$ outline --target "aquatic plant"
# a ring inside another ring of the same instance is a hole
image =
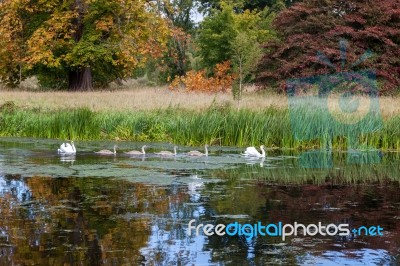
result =
[[[103,111],[95,112],[85,108],[53,110],[28,109],[14,108],[13,112],[0,112],[0,136],[29,137],[79,140],[114,139],[137,141],[158,141],[171,142],[184,145],[202,145],[206,143],[213,145],[234,146],[258,146],[263,144],[269,147],[276,147],[302,149],[311,149],[324,147],[332,129],[327,126],[323,126],[325,118],[319,115],[318,110],[299,110],[298,115],[313,119],[303,119],[300,130],[304,132],[318,132],[318,137],[305,139],[297,138],[293,132],[288,110],[271,107],[260,111],[253,111],[244,109],[238,110],[228,107],[223,108],[212,106],[205,111],[188,110],[176,108],[170,108],[166,110],[140,111]],[[382,130],[360,134],[357,140],[360,146],[379,148],[386,150],[400,150],[400,116],[384,117]],[[348,136],[344,134],[340,136],[334,136],[331,140],[332,148],[344,150],[348,148]],[[366,127],[375,122],[371,120],[364,123]],[[314,122],[319,119],[318,123]]]

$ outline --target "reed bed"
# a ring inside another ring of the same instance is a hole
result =
[[[204,111],[170,108],[148,111],[93,111],[87,108],[62,109],[57,111],[51,110],[18,108],[14,106],[3,108],[0,114],[0,136],[47,138],[69,140],[97,140],[101,139],[116,140],[169,142],[184,145],[201,145],[205,143],[213,145],[233,146],[264,145],[271,147],[302,149],[311,149],[325,147],[328,143],[333,149],[344,150],[348,148],[349,139],[356,143],[358,147],[369,147],[387,150],[400,150],[400,115],[382,119],[371,116],[358,127],[348,128],[339,123],[333,124],[318,108],[300,109],[294,112],[298,117],[293,117],[293,113],[288,110],[274,107],[258,110],[238,109],[227,106],[213,105]],[[380,129],[376,129],[378,121],[382,122]]]

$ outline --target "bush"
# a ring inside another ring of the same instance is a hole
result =
[[[225,92],[231,89],[234,80],[236,76],[230,73],[231,69],[231,65],[230,61],[226,61],[220,64],[217,64],[214,70],[215,76],[208,79],[206,75],[206,70],[195,71],[193,70],[186,73],[186,76],[175,77],[169,88],[172,89],[176,89],[180,87],[180,86],[184,86],[186,90],[191,91],[216,92]]]

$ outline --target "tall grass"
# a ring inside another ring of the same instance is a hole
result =
[[[297,113],[299,121],[295,130],[291,115],[288,110],[277,108],[269,108],[259,111],[253,111],[244,109],[238,110],[232,108],[212,106],[205,111],[185,110],[176,108],[148,111],[104,111],[94,112],[86,108],[68,109],[53,111],[15,108],[11,110],[3,110],[0,114],[0,136],[51,138],[78,140],[115,139],[137,141],[162,141],[185,145],[200,145],[206,143],[213,145],[236,146],[259,145],[263,144],[269,147],[280,147],[302,149],[322,147],[331,136],[333,137],[332,146],[337,149],[346,149],[348,144],[348,135],[332,136],[332,130],[325,123],[317,110],[301,110]],[[356,137],[359,144],[387,150],[392,149],[400,150],[400,115],[385,119],[382,129],[375,132],[363,131]],[[366,128],[377,121],[365,121]],[[298,132],[303,133],[302,137],[297,136]],[[343,129],[339,129],[346,133]]]

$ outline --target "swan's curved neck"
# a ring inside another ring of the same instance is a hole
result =
[[[116,146],[114,146],[113,149],[113,153],[116,154]]]
[[[262,157],[265,157],[266,154],[264,148],[262,147],[260,147],[262,153],[261,154]]]
[[[208,148],[209,147],[205,146],[205,156],[208,156]]]
[[[177,153],[177,147],[174,147],[174,154],[176,157]]]
[[[72,149],[75,153],[76,149],[73,142],[72,143]]]
[[[145,154],[145,146],[142,146],[142,153]]]

